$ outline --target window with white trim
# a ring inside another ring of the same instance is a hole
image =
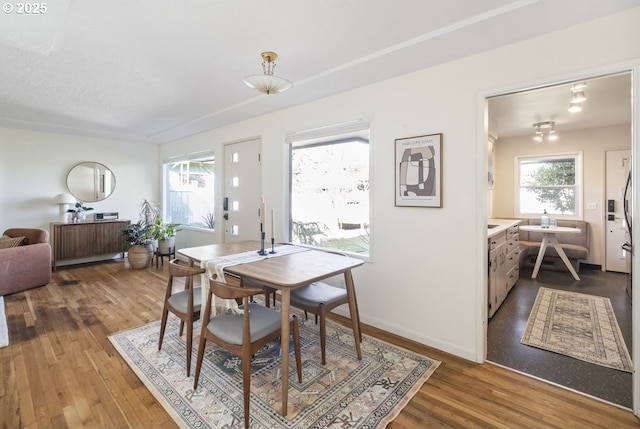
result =
[[[287,141],[290,145],[290,240],[294,243],[326,248],[348,253],[369,255],[370,219],[370,174],[369,165],[370,159],[369,126],[367,119],[351,123],[297,133],[287,136]]]
[[[170,162],[164,163],[164,187],[165,191],[163,221],[180,224],[184,226],[211,229],[215,229],[215,215],[214,168],[215,162],[213,157]]]
[[[582,158],[581,153],[571,153],[545,156],[529,156],[517,157],[515,166],[516,182],[515,213],[520,217],[529,217],[541,215],[545,209],[548,214],[558,217],[575,218],[581,218],[582,214],[581,208],[582,180]]]

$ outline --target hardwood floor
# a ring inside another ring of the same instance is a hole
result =
[[[132,271],[123,260],[105,263],[58,269],[49,285],[5,297],[11,345],[0,350],[0,428],[174,428],[175,424],[112,346],[107,337],[112,333],[160,319],[163,292],[168,275],[167,266]],[[394,421],[388,425],[389,429],[434,427],[441,428],[612,428],[640,428],[640,421],[631,412],[505,369],[491,364],[479,365],[415,343],[365,325],[364,333],[427,355],[443,362]]]

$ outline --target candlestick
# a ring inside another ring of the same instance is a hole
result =
[[[259,251],[257,253],[260,255],[267,255],[267,251],[266,253],[264,246],[265,242],[265,233],[263,230],[260,234],[261,238],[261,247]]]
[[[274,219],[274,210],[272,207],[271,212],[271,237],[273,240],[275,236]]]

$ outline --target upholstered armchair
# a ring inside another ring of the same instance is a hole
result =
[[[3,247],[19,244],[14,247],[0,248],[0,295],[5,295],[48,284],[51,280],[51,247],[49,243],[49,232],[43,229],[35,228],[11,228],[4,231],[1,241],[5,243]],[[24,237],[23,241],[18,239]]]

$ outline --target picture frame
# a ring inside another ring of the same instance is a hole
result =
[[[395,175],[396,179],[395,190],[395,206],[410,207],[421,207],[442,208],[442,147],[443,137],[442,133],[395,139]]]

